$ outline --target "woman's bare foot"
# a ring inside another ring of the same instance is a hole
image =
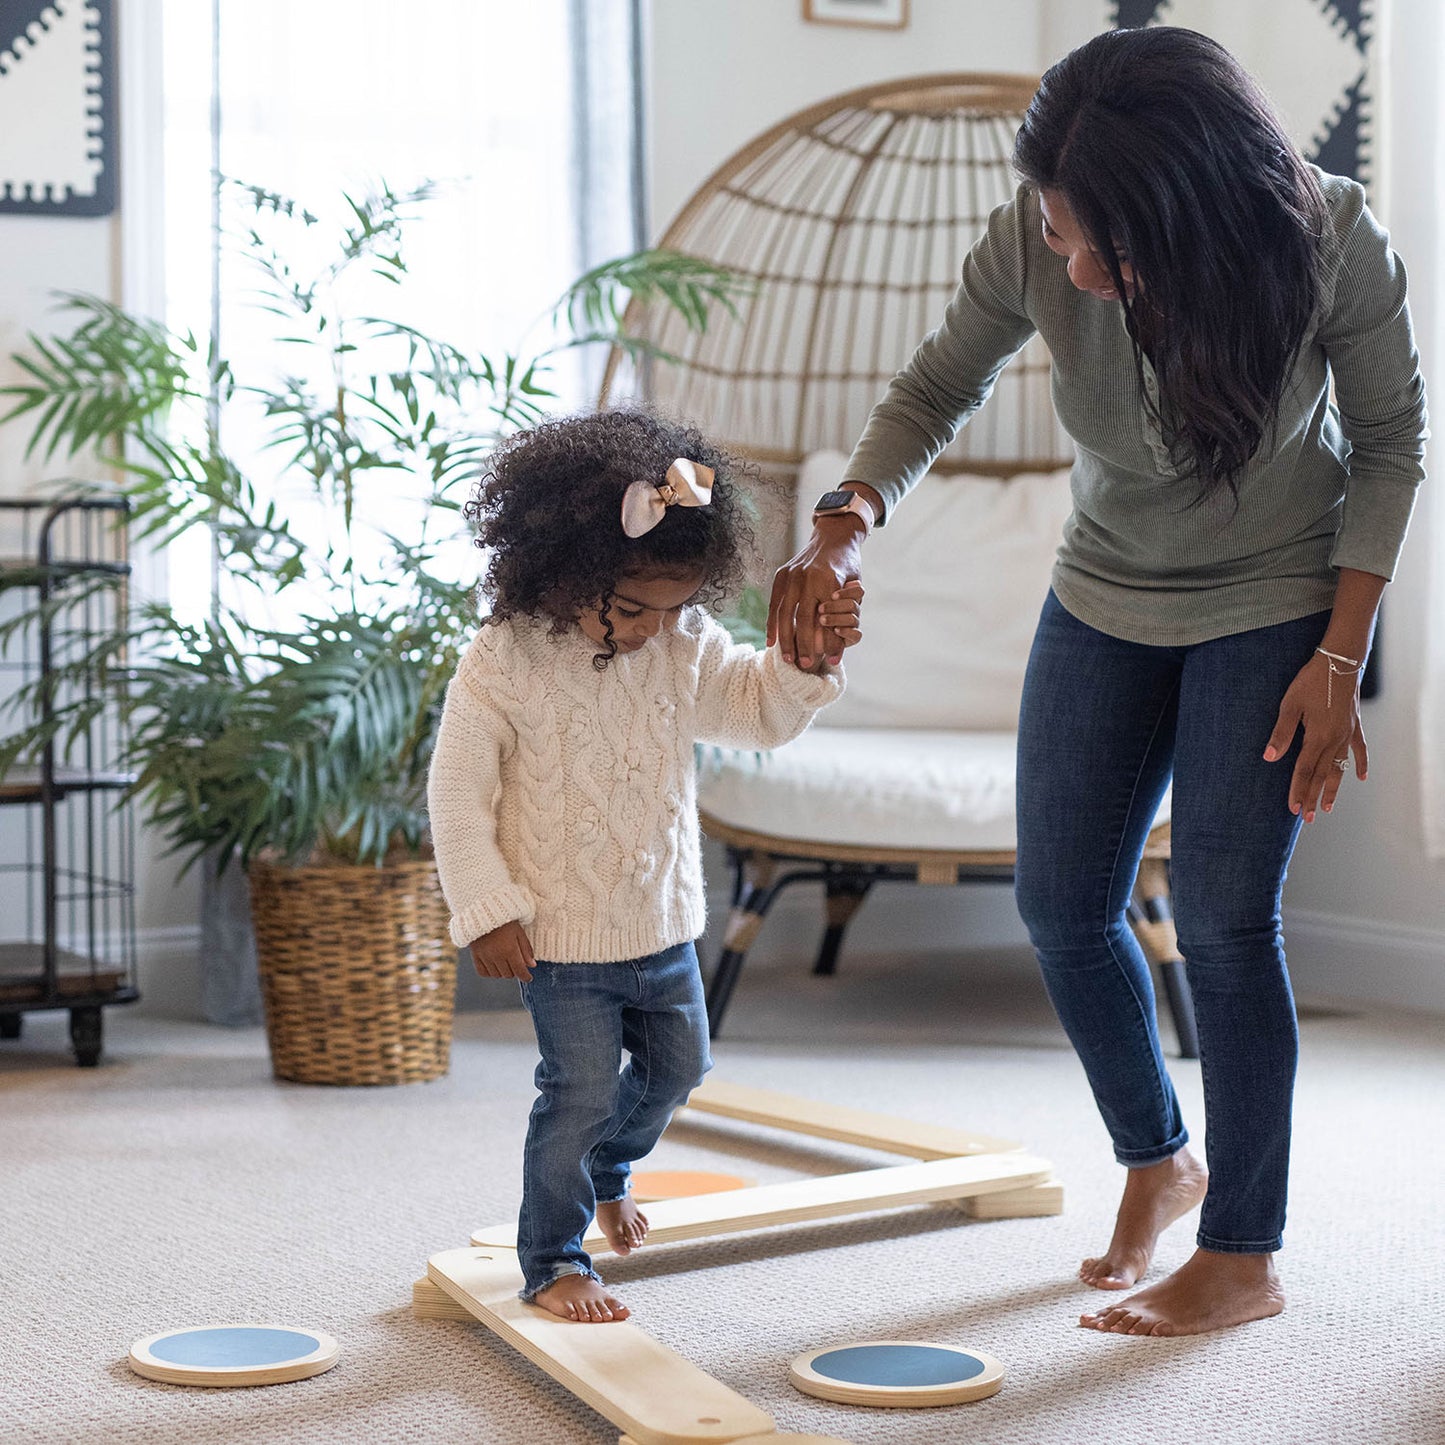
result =
[[[1115,1306],[1080,1318],[1081,1326],[1107,1332],[1163,1337],[1205,1333],[1276,1315],[1284,1309],[1284,1294],[1270,1255],[1218,1253],[1199,1249],[1182,1267],[1163,1280]]]
[[[632,1197],[629,1193],[617,1201],[597,1205],[597,1222],[615,1253],[620,1256],[626,1255],[643,1244],[649,1228],[647,1218],[638,1208]]]
[[[530,1302],[571,1322],[598,1323],[626,1320],[631,1312],[619,1300],[607,1293],[604,1286],[589,1276],[577,1273],[571,1273],[561,1277],[535,1295]]]
[[[1207,1170],[1183,1147],[1158,1164],[1128,1170],[1123,1197],[1108,1252],[1102,1257],[1086,1259],[1081,1266],[1078,1277],[1093,1287],[1108,1290],[1130,1289],[1146,1272],[1160,1233],[1203,1201],[1208,1182]]]

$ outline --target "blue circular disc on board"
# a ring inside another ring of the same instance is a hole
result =
[[[147,1347],[151,1355],[168,1364],[201,1368],[263,1368],[305,1358],[318,1350],[322,1343],[315,1337],[300,1331],[265,1327],[234,1326],[181,1331],[156,1340]]]
[[[986,1364],[974,1356],[925,1345],[869,1344],[840,1348],[814,1357],[810,1362],[811,1369],[820,1375],[847,1384],[892,1387],[925,1387],[963,1383],[983,1373]]]

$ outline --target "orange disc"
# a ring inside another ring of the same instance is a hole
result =
[[[631,1191],[635,1200],[641,1203],[724,1192],[749,1187],[754,1181],[728,1174],[702,1171],[644,1171],[633,1174]]]

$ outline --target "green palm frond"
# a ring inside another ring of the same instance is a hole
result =
[[[624,314],[629,300],[666,302],[694,332],[705,332],[710,310],[714,305],[736,315],[735,300],[749,294],[752,284],[745,278],[709,262],[670,250],[648,249],[602,263],[577,278],[558,301],[552,313],[573,334],[589,333],[596,339],[616,339],[622,335]]]
[[[15,384],[0,391],[5,420],[28,428],[28,452],[49,456],[97,452],[122,476],[133,538],[161,549],[204,526],[224,588],[205,623],[185,623],[167,608],[144,604],[83,656],[63,658],[51,699],[23,687],[12,701],[0,767],[81,736],[95,706],[118,710],[130,739],[122,765],[138,774],[131,795],[188,865],[205,852],[247,862],[266,849],[296,861],[315,851],[370,862],[426,841],[425,778],[447,684],[475,623],[475,588],[440,576],[435,546],[456,540],[463,500],[498,440],[551,414],[558,400],[553,365],[564,350],[607,343],[666,363],[668,354],[624,326],[630,299],[668,307],[698,332],[718,305],[730,311],[749,283],[696,258],[653,249],[589,269],[544,315],[545,340],[479,352],[427,334],[400,317],[352,308],[349,300],[406,277],[406,231],[437,186],[376,186],[341,197],[341,220],[329,222],[281,192],[225,178],[227,243],[250,263],[251,305],[269,320],[281,366],[240,370],[215,350],[94,296],[63,297],[64,335],[29,338]],[[85,595],[72,585],[0,624],[0,650],[28,625],[63,629]],[[264,629],[252,619],[303,580],[325,599],[288,628]],[[88,668],[108,680],[101,704],[80,688]],[[261,433],[242,458],[228,442]]]
[[[0,395],[15,398],[12,407],[0,420],[0,424],[27,416],[32,431],[26,449],[27,458],[41,449],[48,460],[59,450],[70,456],[91,446],[155,426],[178,397],[199,397],[192,379],[202,359],[195,338],[178,334],[93,295],[65,294],[60,309],[81,318],[67,336],[29,336],[30,352],[12,358],[29,379],[0,389]]]

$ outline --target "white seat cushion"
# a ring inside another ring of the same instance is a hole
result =
[[[765,755],[706,750],[699,771],[699,803],[703,811],[734,828],[793,840],[860,847],[961,851],[1011,851],[1016,847],[1015,733],[815,727],[793,742]],[[1165,822],[1170,814],[1167,794],[1155,822]]]
[[[1015,737],[1014,733],[816,727],[771,754],[709,753],[699,775],[699,803],[703,810],[732,827],[803,841],[899,849],[1012,850],[1016,841],[1014,786]]]
[[[1026,661],[1071,502],[1068,471],[1021,475],[1005,481],[975,476],[925,476],[863,548],[863,642],[847,654],[847,692],[826,714],[829,727],[955,728],[1015,732]],[[842,478],[846,457],[835,452],[809,456],[800,473],[795,525],[800,538],[809,535],[812,503]]]

